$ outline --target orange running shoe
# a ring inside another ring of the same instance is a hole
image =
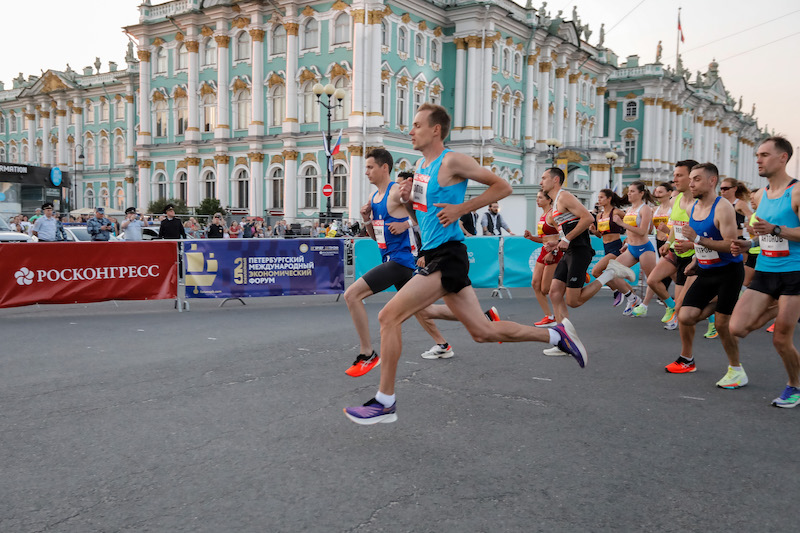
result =
[[[696,371],[696,366],[694,360],[689,360],[681,356],[675,361],[676,362],[671,363],[664,368],[667,373],[674,373],[678,374],[683,373],[692,373]]]
[[[585,275],[585,283],[587,284],[591,283],[591,278],[589,274],[587,272]]]
[[[775,322],[766,329],[766,332],[770,333],[774,333],[775,325]]]
[[[535,327],[544,328],[548,328],[556,325],[557,323],[552,315],[547,315],[541,320],[535,323]]]
[[[353,365],[346,370],[346,374],[352,377],[361,377],[380,364],[380,356],[373,350],[372,354],[369,357],[363,354],[359,354]]]

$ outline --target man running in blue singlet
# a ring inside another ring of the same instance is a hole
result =
[[[777,302],[777,315],[773,337],[773,345],[782,359],[789,379],[783,392],[771,404],[777,407],[788,408],[800,405],[800,354],[793,342],[794,330],[800,316],[800,184],[786,172],[786,167],[793,153],[792,144],[784,137],[776,136],[765,139],[758,148],[756,154],[759,175],[767,178],[769,185],[756,193],[756,223],[752,225],[758,237],[758,243],[739,240],[734,240],[731,247],[732,253],[742,253],[751,247],[760,245],[761,253],[757,258],[754,277],[736,307],[731,320],[731,332],[741,339],[751,332],[764,326],[774,315]]]
[[[401,183],[400,196],[403,202],[413,201],[422,237],[418,274],[414,276],[386,305],[378,316],[381,326],[381,374],[379,392],[363,406],[345,408],[344,413],[352,421],[359,424],[371,424],[396,421],[395,383],[397,366],[402,350],[402,323],[412,315],[442,298],[454,315],[467,329],[476,342],[512,342],[535,341],[556,345],[575,358],[582,368],[586,363],[587,353],[568,319],[548,330],[506,321],[487,321],[468,276],[469,265],[463,233],[457,223],[462,215],[499,200],[511,193],[511,185],[478,164],[472,157],[445,149],[444,140],[450,131],[450,117],[443,107],[426,103],[419,107],[410,134],[413,147],[422,153],[414,178]],[[464,202],[468,178],[489,187],[477,197]]]
[[[392,181],[390,176],[394,160],[386,149],[375,149],[368,154],[365,161],[366,177],[378,189],[367,204],[361,208],[361,214],[368,234],[377,242],[382,258],[382,264],[371,269],[349,287],[344,296],[360,341],[360,353],[351,367],[345,373],[355,378],[364,375],[380,363],[380,356],[373,350],[369,329],[369,322],[363,300],[372,295],[384,291],[393,285],[399,290],[412,278],[416,264],[416,258],[412,252],[411,241],[414,237],[411,231],[412,222],[399,197],[399,186]],[[426,358],[448,358],[453,356],[454,352],[434,323],[420,311],[416,316],[422,326],[434,339],[436,343],[432,349],[422,354]]]

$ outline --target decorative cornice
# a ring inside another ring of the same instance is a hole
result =
[[[428,29],[428,28],[427,24],[425,20],[423,20],[418,24],[418,28],[420,31],[424,31]]]
[[[142,169],[147,168],[145,169],[150,169],[152,165],[152,161],[148,160],[140,159],[138,159],[136,163],[138,168]]]
[[[298,159],[299,153],[299,152],[292,150],[285,150],[281,152],[281,154],[285,160],[295,161]]]
[[[443,31],[441,26],[436,26],[433,31],[434,36],[436,37],[440,37],[443,35]]]
[[[218,35],[214,37],[214,38],[219,48],[227,48],[229,47],[230,37],[229,37],[225,35]]]
[[[263,42],[264,40],[265,31],[260,29],[251,29],[249,32],[254,42]]]
[[[576,73],[578,74],[569,74],[568,78],[568,82],[571,84],[573,84],[577,83],[577,82],[580,77],[580,73]]]
[[[285,81],[281,76],[274,72],[273,72],[268,79],[268,86],[271,88],[276,85],[285,85]]]
[[[315,14],[318,13],[309,5],[300,13],[303,15],[307,17],[311,17]]]
[[[236,27],[237,28],[242,29],[249,25],[250,24],[250,20],[249,18],[240,16],[241,17],[236,17],[232,22],[232,27]]]
[[[351,156],[360,157],[362,157],[364,153],[363,151],[363,147],[360,145],[352,145],[347,148]]]
[[[143,62],[149,62],[151,57],[151,53],[149,51],[143,50],[138,50],[137,53],[138,59]]]
[[[561,79],[566,77],[568,71],[568,67],[563,67],[561,68],[557,68],[555,74],[557,79]]]
[[[251,152],[247,154],[247,155],[251,162],[262,163],[264,160],[265,156],[263,153],[257,152]]]
[[[337,0],[331,7],[332,10],[341,11],[345,10],[350,6],[341,0]]]
[[[187,166],[195,166],[199,167],[201,163],[201,159],[198,157],[188,157],[184,160]]]
[[[280,164],[284,162],[284,157],[281,155],[273,155],[270,161],[270,164]]]
[[[213,156],[216,163],[221,165],[225,165],[229,164],[230,160],[230,156],[226,155],[218,154]]]
[[[285,31],[286,29],[287,36],[298,36],[299,30],[299,24],[295,23],[285,23],[283,24]]]

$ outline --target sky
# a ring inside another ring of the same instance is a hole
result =
[[[562,9],[564,19],[570,19],[575,5],[582,24],[589,24],[591,31],[590,44],[597,44],[601,22],[605,24],[606,33],[605,46],[612,49],[622,59],[631,54],[639,54],[641,64],[654,61],[658,40],[663,41],[662,63],[674,66],[677,35],[677,9],[682,6],[681,19],[685,40],[681,47],[684,66],[692,72],[706,71],[711,60],[716,58],[723,81],[735,100],[743,98],[743,110],[749,112],[754,102],[759,125],[786,135],[796,147],[800,147],[800,104],[797,97],[800,84],[800,59],[796,52],[800,47],[800,4],[795,0],[763,0],[757,3],[739,0],[620,0],[548,0],[548,7],[553,16]],[[0,78],[8,89],[19,72],[39,75],[48,69],[65,70],[67,62],[76,72],[93,63],[98,55],[103,64],[101,71],[108,71],[108,61],[114,61],[125,69],[124,57],[128,40],[120,28],[137,22],[139,0],[37,0],[15,1],[5,0],[3,4],[3,19],[7,22],[0,33],[0,50],[5,51],[0,66]],[[533,2],[540,7],[541,0]]]

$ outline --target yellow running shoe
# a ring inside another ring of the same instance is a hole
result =
[[[709,339],[713,339],[718,337],[718,333],[714,324],[709,324],[708,330],[707,331],[704,335],[705,338]]]

